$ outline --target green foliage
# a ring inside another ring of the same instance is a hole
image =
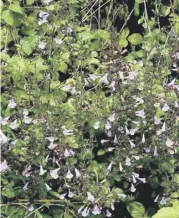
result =
[[[128,21],[133,12],[129,11],[127,4],[116,1],[91,3],[82,0],[42,1],[27,0],[23,1],[12,0],[1,2],[2,22],[1,30],[2,40],[1,44],[2,72],[1,124],[0,141],[2,145],[2,159],[1,163],[2,181],[2,213],[4,217],[41,217],[48,218],[95,217],[99,218],[113,216],[116,205],[121,201],[126,208],[126,217],[130,215],[135,218],[144,217],[178,217],[179,162],[178,148],[179,130],[178,110],[179,98],[179,84],[178,80],[169,81],[171,68],[178,74],[178,26],[177,1],[172,5],[154,1],[147,1],[135,0],[134,5],[134,13],[139,24],[144,27],[144,31],[139,33],[133,33],[128,25]],[[146,192],[147,198],[155,204],[146,206],[144,202],[139,202],[141,191],[140,186],[150,187],[150,193]],[[165,27],[160,26],[160,17],[169,17],[170,26]],[[119,32],[114,26],[119,17],[124,24]],[[149,17],[146,7],[150,7],[153,17]],[[130,47],[131,51],[126,50]]]
[[[133,33],[135,34],[130,35],[128,39],[131,44],[133,45],[137,45],[141,44],[143,40],[142,36],[138,33]]]
[[[165,207],[160,209],[157,213],[158,214],[156,214],[151,218],[165,218],[169,217],[174,218],[178,218],[179,216],[179,201],[176,201],[178,202],[174,204],[173,207]]]
[[[134,201],[134,202],[128,204],[127,207],[128,210],[132,217],[136,218],[141,217],[148,217],[146,216],[145,215],[145,209],[143,205],[141,203],[137,202]]]

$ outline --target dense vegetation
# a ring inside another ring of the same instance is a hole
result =
[[[1,122],[0,139],[2,155],[0,167],[2,188],[1,217],[18,218],[72,218],[78,217],[101,218],[105,217],[138,218],[179,218],[179,65],[179,1],[145,0],[126,1],[112,0],[5,0],[1,1],[1,70]]]

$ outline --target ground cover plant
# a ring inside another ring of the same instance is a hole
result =
[[[20,218],[28,217],[37,218],[109,217],[134,218],[179,218],[179,67],[179,1],[147,1],[143,0],[127,1],[112,0],[108,1],[60,0],[6,0],[0,1],[1,7],[1,102],[1,122],[0,139],[2,156],[0,165],[2,193],[1,210],[1,217]]]

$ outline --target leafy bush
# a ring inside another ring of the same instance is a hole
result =
[[[2,180],[2,217],[65,217],[108,217],[113,216],[121,202],[125,205],[127,217],[161,217],[170,213],[176,218],[178,214],[179,168],[179,116],[178,112],[179,104],[179,83],[176,78],[171,79],[171,69],[177,70],[179,59],[177,48],[179,43],[178,32],[178,26],[177,3],[171,6],[160,3],[156,8],[153,0],[149,5],[141,1],[135,1],[134,10],[136,17],[140,14],[139,6],[144,5],[143,13],[139,18],[139,22],[143,27],[144,33],[131,33],[130,28],[126,27],[128,19],[123,12],[128,11],[128,5],[115,2],[103,2],[104,6],[80,0],[54,1],[47,0],[41,1],[28,0],[24,1],[11,0],[13,1],[1,1],[2,15],[1,39],[2,77],[2,93],[1,104],[2,110],[0,139],[2,146],[2,160],[1,164]],[[119,19],[124,19],[125,23],[119,33],[115,29],[109,30],[110,25],[116,22],[112,12],[119,10]],[[148,205],[140,200],[142,184],[146,188],[149,183],[151,192],[147,199],[152,200],[153,205]],[[162,17],[169,16],[170,26],[159,27],[157,13]],[[149,18],[147,11],[147,6],[152,8],[154,16]],[[105,19],[100,19],[106,9]],[[94,21],[94,16],[98,22]]]

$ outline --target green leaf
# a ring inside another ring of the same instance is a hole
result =
[[[6,189],[2,190],[2,196],[6,196],[8,198],[14,198],[16,196],[15,193],[12,188],[4,188]]]
[[[109,42],[110,38],[110,33],[108,31],[100,29],[100,30],[95,31],[94,36],[98,38],[102,39],[107,42]]]
[[[42,214],[39,212],[39,210],[35,211],[35,214],[37,218],[43,218]]]
[[[6,10],[2,12],[2,16],[1,16],[2,18],[8,25],[17,27],[18,26],[22,23],[21,22],[22,16],[17,14],[15,16],[12,11],[8,10]]]
[[[139,16],[140,11],[139,10],[139,4],[136,2],[135,1],[134,8],[134,12],[135,16]]]
[[[104,155],[105,154],[105,150],[101,149],[97,152],[98,157],[99,156]]]
[[[170,7],[168,7],[164,5],[162,5],[161,8],[161,12],[162,16],[166,17],[167,16],[170,14]]]
[[[143,39],[141,35],[139,33],[135,33],[131,35],[128,37],[129,42],[133,45],[137,45],[141,43],[142,43]]]
[[[20,43],[22,47],[22,50],[28,55],[30,55],[33,51],[33,50],[35,47],[36,42],[38,38],[37,36],[32,36],[28,37],[25,37],[20,40]]]
[[[91,53],[91,57],[94,57],[92,58],[98,57],[98,53],[96,51],[92,51]]]
[[[17,2],[16,4],[12,4],[7,8],[10,10],[17,13],[22,14],[23,14],[23,10]]]
[[[58,70],[64,73],[66,72],[68,67],[66,63],[63,61],[61,61],[58,67]]]
[[[179,191],[175,192],[174,191],[171,195],[172,198],[179,198]]]
[[[153,216],[151,217],[153,218],[179,218],[179,207],[166,207],[161,209]]]
[[[143,3],[143,0],[135,0],[135,2],[139,4]]]
[[[84,41],[90,40],[94,38],[94,35],[91,34],[91,32],[86,31],[78,34],[79,38],[83,40]]]
[[[126,39],[130,32],[128,27],[126,27],[126,29],[125,27],[121,33],[120,38],[122,38]]]
[[[135,202],[130,203],[127,205],[127,209],[133,218],[137,218],[141,217],[140,218],[144,216],[145,212],[145,208],[144,207],[141,203],[137,202],[133,201]]]
[[[172,180],[175,185],[175,186],[179,186],[179,174],[174,174]]]
[[[117,195],[124,194],[123,190],[119,188],[113,188],[111,192],[112,192],[112,193],[115,197],[116,198],[120,197]]]
[[[26,0],[26,4],[28,5],[32,5],[33,4],[35,0]]]
[[[30,55],[32,53],[32,49],[30,45],[29,41],[22,41],[21,39],[20,43],[22,46],[23,51],[28,55]]]
[[[10,10],[6,10],[4,11],[3,11],[2,15],[2,19],[8,24],[12,26],[13,26],[14,22],[14,17],[11,11]]]
[[[125,38],[121,38],[119,41],[119,45],[124,48],[127,47],[128,43],[128,42]]]

